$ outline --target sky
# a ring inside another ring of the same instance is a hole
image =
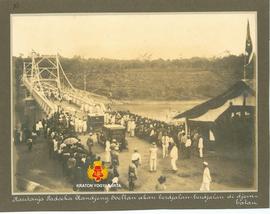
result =
[[[168,59],[200,57],[211,57],[223,55],[226,51],[236,55],[244,53],[246,35],[247,19],[250,23],[251,36],[254,48],[256,51],[256,13],[250,12],[241,12],[233,13],[226,13],[103,13],[73,14],[17,14],[11,16],[11,46],[12,56],[18,56],[22,54],[27,57],[33,49],[40,54],[59,54],[66,57],[80,56],[84,58],[139,59],[149,56],[151,60],[159,58]]]

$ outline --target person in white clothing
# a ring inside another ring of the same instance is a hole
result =
[[[58,152],[58,154],[61,154],[66,146],[68,146],[64,143],[60,144]]]
[[[58,148],[58,142],[54,137],[53,142],[54,153],[55,152],[57,152]]]
[[[40,132],[42,128],[43,130],[43,125],[41,120],[40,119],[38,123],[39,129]]]
[[[83,132],[83,120],[79,119],[79,121],[78,132],[81,133]]]
[[[154,140],[155,136],[155,131],[152,127],[150,134],[150,139],[153,140]]]
[[[172,148],[170,152],[171,164],[173,171],[176,172],[177,170],[176,162],[178,159],[178,149],[176,145],[175,144],[174,142],[172,145]]]
[[[198,144],[199,156],[201,158],[203,158],[203,149],[204,145],[202,136],[200,136]]]
[[[96,145],[98,142],[98,138],[97,133],[93,133],[92,137],[94,145]]]
[[[174,137],[170,136],[168,138],[168,143],[171,144],[175,143],[173,138]]]
[[[139,164],[140,166],[142,162],[141,160],[141,156],[137,149],[135,147],[134,152],[132,155],[131,159],[132,161],[136,166],[138,169]]]
[[[134,120],[132,120],[130,130],[130,136],[133,137],[135,136],[135,132],[136,124]]]
[[[36,134],[39,135],[40,127],[39,122],[36,122],[35,127]]]
[[[57,158],[58,150],[58,142],[54,137],[53,142],[53,152],[54,150],[53,157],[54,159]]]
[[[200,191],[210,191],[210,184],[212,181],[211,174],[210,176],[210,171],[208,167],[208,163],[207,162],[203,162],[204,169],[203,174],[202,185],[201,183]]]
[[[82,124],[83,130],[83,134],[85,135],[87,131],[87,120],[83,120]]]
[[[167,157],[168,155],[168,149],[170,141],[170,137],[166,134],[168,133],[165,133],[162,138],[162,144],[163,154],[163,158]]]
[[[111,119],[111,124],[115,124],[115,119],[116,119],[114,114],[113,116],[112,114]]]
[[[153,141],[152,146],[150,149],[150,169],[151,173],[152,171],[156,171],[157,167],[157,153],[158,149],[155,142],[154,143]]]
[[[106,140],[105,145],[105,162],[110,163],[111,161],[111,144],[109,140]]]
[[[109,124],[109,115],[110,114],[106,113],[104,115],[104,122],[105,124]]]
[[[125,126],[125,121],[123,117],[122,117],[120,121],[120,124],[123,126]]]
[[[79,119],[76,117],[74,121],[75,127],[75,132],[77,132],[78,134],[79,130]]]
[[[131,127],[131,120],[128,120],[127,125],[127,131],[130,135]]]
[[[166,134],[164,134],[161,139],[162,147],[162,153],[164,159],[167,155],[166,142]]]
[[[167,151],[166,150],[167,154],[169,153],[168,150],[170,145],[173,145],[171,144],[170,143],[170,138],[168,134],[167,133],[165,140],[166,149]],[[173,142],[172,141],[172,143],[173,143]]]

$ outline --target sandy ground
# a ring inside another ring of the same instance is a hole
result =
[[[149,149],[151,144],[135,137],[131,138],[127,137],[129,144],[129,149],[120,153],[120,164],[119,169],[120,177],[120,181],[123,186],[127,186],[128,182],[127,177],[128,166],[130,162],[131,155],[135,147],[138,149],[142,157],[142,164],[138,170],[138,179],[136,183],[135,191],[149,192],[154,191],[157,183],[157,178],[161,175],[165,175],[167,178],[166,186],[168,191],[198,191],[200,187],[202,178],[202,159],[194,156],[190,159],[178,159],[177,164],[179,169],[177,173],[172,172],[169,158],[162,159],[161,148],[159,148],[158,157],[157,172],[149,172]],[[15,169],[15,178],[18,184],[14,188],[15,192],[26,191],[21,184],[21,180],[32,182],[42,187],[37,190],[47,192],[72,192],[72,187],[67,178],[63,177],[62,167],[57,160],[49,159],[48,147],[46,141],[41,137],[34,146],[31,152],[28,151],[26,145],[20,145],[16,146],[16,157],[17,161]],[[211,185],[211,190],[215,191],[248,190],[252,190],[254,181],[252,154],[248,156],[249,150],[234,151],[230,150],[224,151],[224,147],[212,152],[206,152],[204,160],[208,161],[213,181]],[[104,158],[104,148],[100,145],[94,145],[94,152]],[[87,136],[80,136],[83,143],[86,141]],[[118,191],[127,191],[126,187]]]

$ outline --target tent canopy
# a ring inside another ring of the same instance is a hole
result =
[[[202,115],[196,118],[190,119],[192,121],[210,122],[212,122],[216,121],[216,119],[228,109],[230,108],[230,103],[228,100],[225,104],[215,109],[210,109],[209,111]]]
[[[200,117],[204,117],[206,118],[200,118],[201,121],[213,121],[229,107],[228,103],[233,99],[240,96],[245,93],[249,94],[254,96],[255,94],[254,90],[250,87],[243,81],[239,81],[230,88],[227,91],[220,95],[211,99],[188,110],[175,116],[174,119],[186,118],[191,119],[196,118],[196,120]],[[206,112],[210,111],[211,114],[208,114],[204,115]],[[206,117],[211,117],[209,116],[212,114],[211,119]]]

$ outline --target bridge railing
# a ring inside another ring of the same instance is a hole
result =
[[[103,102],[98,101],[100,102],[98,102],[93,98],[92,97],[90,98],[84,94],[81,93],[81,91],[76,89],[74,92],[74,90],[70,90],[66,92],[71,99],[72,102],[77,105],[80,106],[84,104],[89,105],[95,105],[97,103],[105,103]]]
[[[40,106],[44,112],[48,115],[57,111],[57,106],[45,98],[38,90],[34,89],[31,83],[27,77],[25,76],[24,75],[22,79],[23,83],[27,89],[32,95],[33,97]]]

